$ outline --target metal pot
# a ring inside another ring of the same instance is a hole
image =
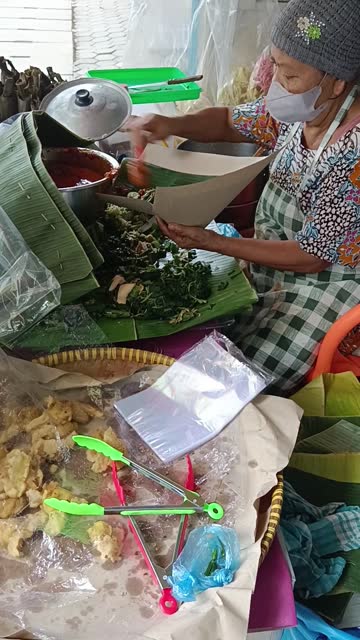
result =
[[[79,148],[58,148],[45,149],[43,152],[43,162],[51,177],[53,171],[59,166],[68,165],[70,169],[73,167],[79,167],[90,170],[102,177],[98,180],[88,184],[66,187],[58,187],[60,192],[70,207],[84,224],[89,224],[97,215],[104,205],[96,198],[97,194],[107,192],[119,170],[120,166],[116,159],[109,155],[97,150],[77,147]]]
[[[258,201],[269,177],[268,168],[255,178],[234,200],[216,219],[220,222],[231,222],[240,231],[251,229],[254,225],[254,219]],[[210,143],[204,143],[187,140],[180,144],[178,148],[183,150],[222,155],[241,157],[249,157],[254,156],[258,149],[257,145],[250,143],[232,143],[228,142]]]

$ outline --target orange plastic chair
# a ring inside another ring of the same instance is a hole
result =
[[[321,375],[325,373],[339,373],[351,371],[358,377],[360,377],[360,357],[350,355],[346,356],[340,353],[338,347],[351,330],[360,324],[360,303],[338,319],[327,333],[320,346],[315,366],[309,376],[309,380],[313,380]]]

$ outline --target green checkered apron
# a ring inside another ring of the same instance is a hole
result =
[[[314,363],[319,344],[333,323],[348,310],[358,304],[360,277],[351,269],[335,264],[319,274],[299,274],[281,271],[252,264],[250,268],[259,301],[253,308],[251,316],[242,319],[236,329],[235,340],[246,356],[272,372],[276,379],[270,390],[271,393],[287,395],[294,391],[302,382]],[[294,240],[297,232],[301,231],[304,221],[304,215],[298,204],[298,196],[338,127],[355,99],[357,92],[356,87],[349,95],[323,140],[314,158],[312,165],[300,184],[297,197],[293,197],[269,179],[258,205],[255,223],[256,238],[274,240]],[[292,140],[301,124],[296,124],[291,130],[285,144]],[[278,165],[281,150],[273,165],[273,169]]]

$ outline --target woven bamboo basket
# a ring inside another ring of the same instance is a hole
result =
[[[107,378],[120,371],[129,375],[136,372],[142,366],[156,365],[169,366],[174,363],[174,359],[164,355],[136,349],[109,347],[99,347],[95,348],[69,350],[37,358],[34,362],[45,366],[63,369],[69,371],[74,371],[95,377]],[[266,529],[262,536],[260,564],[262,563],[269,551],[275,536],[280,520],[283,498],[283,477],[279,473],[277,486],[266,496],[260,502],[258,508],[260,514],[268,514]]]

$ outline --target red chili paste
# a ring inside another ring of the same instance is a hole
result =
[[[88,185],[103,179],[104,176],[91,169],[78,167],[65,163],[63,164],[58,164],[51,166],[48,170],[53,180],[58,188],[68,188],[78,186]]]

